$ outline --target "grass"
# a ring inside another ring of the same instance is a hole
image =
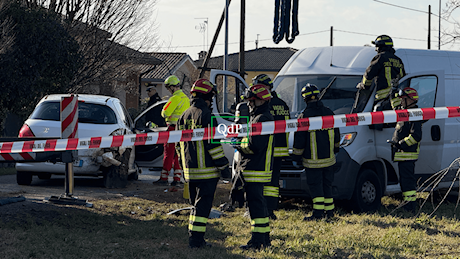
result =
[[[244,209],[238,209],[234,212],[225,212],[225,217],[209,220],[207,228],[206,239],[213,244],[213,248],[188,250],[188,241],[187,228],[189,211],[184,211],[177,215],[165,215],[171,210],[189,206],[183,201],[170,204],[137,197],[123,197],[118,199],[92,201],[94,206],[90,208],[75,206],[57,206],[49,205],[42,210],[24,210],[18,214],[0,218],[0,258],[200,258],[382,258],[458,258],[460,254],[460,221],[455,216],[460,210],[455,208],[455,202],[446,201],[434,215],[430,217],[432,209],[428,206],[418,218],[411,218],[408,213],[398,210],[391,212],[400,201],[396,198],[386,197],[382,200],[383,206],[378,212],[370,214],[354,214],[338,208],[335,220],[331,222],[321,221],[306,222],[302,219],[311,212],[311,205],[298,201],[287,203],[277,212],[278,220],[271,223],[272,247],[259,251],[240,251],[239,245],[246,243],[250,236],[250,227],[249,218],[243,217]],[[218,197],[215,200],[215,207],[226,198]]]
[[[16,174],[16,170],[15,167],[0,167],[0,176],[7,175],[14,175]]]

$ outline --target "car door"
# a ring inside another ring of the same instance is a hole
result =
[[[140,167],[152,168],[157,170],[162,168],[163,162],[163,144],[155,144],[153,145],[136,146],[135,153],[135,160],[136,164]],[[136,117],[134,121],[134,127],[133,132],[138,134],[142,133],[157,132],[166,131],[168,127],[163,127],[151,128],[146,125],[148,123],[146,117],[149,111],[150,111],[158,106],[163,107],[167,101],[160,101],[149,107]]]

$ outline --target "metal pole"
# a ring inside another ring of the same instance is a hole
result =
[[[431,49],[431,5],[429,5],[428,8],[428,38],[427,45],[428,49]]]
[[[225,8],[222,14],[217,28],[215,33],[210,47],[203,62],[201,67],[199,79],[204,77],[204,74],[207,68],[207,65],[211,56],[221,29],[224,21],[225,15]],[[229,4],[231,1],[232,0],[229,0]]]
[[[225,11],[225,43],[223,65],[224,70],[228,70],[228,25],[229,9],[228,11],[229,4],[229,0],[226,0]],[[223,112],[227,112],[227,86],[228,82],[226,76],[224,76],[223,93]]]
[[[438,40],[438,50],[440,50],[440,46],[441,32],[441,0],[439,0],[439,25]]]
[[[240,41],[239,62],[239,69],[240,75],[244,80],[245,72],[245,42],[244,44],[245,38],[245,0],[241,0],[241,4],[240,25]],[[239,88],[237,85],[235,94],[237,99],[239,95]]]
[[[330,46],[333,46],[333,26],[331,26],[330,31]]]

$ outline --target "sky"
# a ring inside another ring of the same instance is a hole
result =
[[[333,45],[338,46],[361,46],[369,43],[379,35],[386,34],[393,38],[395,47],[406,48],[427,49],[428,25],[428,6],[431,5],[431,12],[436,15],[431,15],[431,49],[438,49],[439,5],[441,1],[441,10],[445,9],[448,0],[322,0],[299,0],[299,34],[291,45],[284,40],[277,45],[273,41],[274,0],[246,0],[245,50],[251,50],[256,48],[255,42],[258,36],[259,43],[257,47],[289,47],[297,49],[320,46],[329,46],[331,25],[333,29]],[[161,52],[185,52],[194,60],[198,59],[198,53],[209,48],[227,0],[157,0],[153,14],[157,28],[156,32],[162,44],[161,48],[154,50]],[[228,54],[239,52],[240,20],[240,0],[232,0],[229,9]],[[220,34],[212,56],[219,56],[224,54],[224,26]],[[441,20],[441,30],[450,30],[454,27],[451,22]],[[460,50],[460,44],[440,46],[442,50]],[[200,30],[200,24],[207,20],[208,24],[207,30]]]

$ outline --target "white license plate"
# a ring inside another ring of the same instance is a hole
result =
[[[79,161],[74,161],[73,164],[74,167],[82,167],[83,165],[83,160],[77,160]]]

